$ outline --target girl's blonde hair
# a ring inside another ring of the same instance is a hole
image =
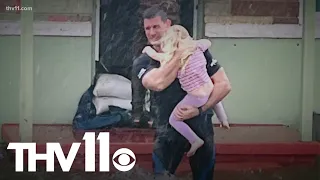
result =
[[[182,52],[181,56],[177,58],[180,58],[180,65],[182,70],[183,70],[188,62],[189,58],[193,53],[195,51],[196,47],[195,41],[190,36],[188,32],[183,26],[177,25],[173,25],[167,30],[163,36],[159,41],[161,41],[159,43],[161,50],[165,55],[162,63],[165,63],[171,60],[174,55],[175,51],[178,50]]]

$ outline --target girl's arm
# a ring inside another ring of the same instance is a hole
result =
[[[152,59],[153,57],[153,59],[158,61],[161,62],[165,59],[165,54],[164,53],[160,53],[154,52],[149,54],[147,53]]]
[[[217,116],[218,120],[222,123],[223,122],[227,122],[228,120],[228,118],[223,105],[221,101],[220,102],[216,104],[213,108],[213,110]],[[212,78],[211,80],[214,85],[214,81]]]
[[[212,44],[210,40],[206,39],[199,39],[201,40],[196,40],[198,47],[200,47],[200,48],[203,52],[207,50]]]
[[[213,108],[214,111],[217,116],[218,120],[221,122],[227,121],[228,119],[224,108],[222,102],[220,102],[216,104]]]
[[[157,53],[154,49],[149,46],[148,46],[144,48],[142,52],[143,53],[145,53],[153,59],[157,61],[160,61],[160,63],[163,59],[164,61],[165,55],[164,53]]]

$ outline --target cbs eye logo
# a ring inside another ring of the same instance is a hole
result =
[[[131,170],[135,165],[136,161],[136,158],[134,153],[129,149],[125,148],[120,148],[122,149],[119,149],[114,153],[112,158],[112,162],[115,168],[123,172]]]

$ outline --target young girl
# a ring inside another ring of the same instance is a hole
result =
[[[177,76],[180,82],[182,89],[188,93],[181,102],[179,102],[177,106],[188,105],[199,107],[203,106],[207,101],[213,89],[213,84],[207,72],[206,67],[207,62],[203,52],[207,50],[211,46],[211,42],[209,40],[203,39],[195,41],[189,35],[188,31],[183,27],[179,25],[174,25],[170,27],[159,41],[160,53],[157,53],[155,50],[148,46],[144,48],[143,53],[147,53],[152,58],[158,61],[162,64],[166,63],[171,60],[175,51],[178,49],[183,51],[180,57],[181,66]],[[190,142],[191,146],[187,154],[188,157],[193,156],[197,149],[203,145],[204,141],[196,135],[186,123],[180,120],[172,113],[169,119],[169,123]],[[214,110],[222,110],[218,108]]]

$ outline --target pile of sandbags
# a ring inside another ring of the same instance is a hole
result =
[[[93,103],[95,106],[97,115],[109,111],[109,107],[112,106],[121,108],[127,110],[132,110],[132,104],[131,106],[132,96],[131,81],[128,79],[122,76],[115,74],[101,74],[97,79],[96,84],[93,90],[93,96],[94,94]]]

